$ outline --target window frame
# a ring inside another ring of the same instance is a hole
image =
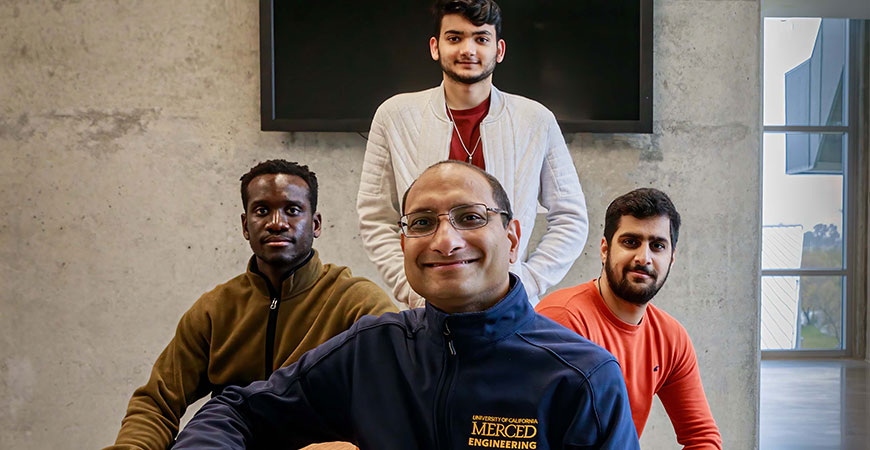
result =
[[[858,169],[860,146],[860,106],[863,101],[861,89],[861,64],[862,20],[848,19],[847,24],[847,89],[844,95],[846,119],[846,126],[796,126],[764,124],[764,95],[761,99],[762,113],[762,143],[764,135],[774,133],[800,133],[843,134],[847,140],[843,189],[843,263],[840,269],[763,269],[760,263],[760,251],[758,280],[759,324],[761,307],[761,279],[771,276],[842,276],[844,280],[841,319],[841,349],[761,349],[761,359],[815,359],[863,357],[865,342],[861,337],[865,327],[864,308],[860,307],[866,299],[864,282],[859,283],[864,267],[864,256],[860,250],[866,246],[857,244],[866,243],[864,236],[858,234],[857,230],[866,230],[866,215],[859,213],[864,210],[858,199],[861,192],[867,192]],[[763,40],[765,19],[777,17],[763,15],[761,27]],[[762,44],[762,81],[764,78],[764,57]],[[761,157],[763,162],[764,149],[762,144]],[[760,345],[760,330],[759,326],[759,349]]]

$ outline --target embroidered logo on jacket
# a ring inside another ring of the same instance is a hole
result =
[[[468,440],[468,447],[474,447],[516,449],[536,449],[537,426],[538,422],[536,418],[518,418],[477,415],[473,415],[471,435]]]

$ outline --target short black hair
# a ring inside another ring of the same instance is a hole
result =
[[[663,192],[654,188],[639,188],[621,196],[612,201],[606,211],[604,233],[605,239],[609,247],[613,236],[618,228],[622,217],[628,215],[641,219],[662,216],[669,217],[671,247],[673,252],[676,246],[681,222],[680,215],[669,197]]]
[[[503,187],[497,178],[481,169],[471,164],[462,161],[454,160],[444,160],[429,166],[423,173],[440,165],[453,164],[469,168],[482,175],[486,179],[490,186],[492,195],[497,207],[502,210],[507,211],[502,216],[503,225],[506,227],[513,217],[510,201]],[[415,179],[405,191],[402,198],[401,209],[403,216],[405,213],[405,205],[407,198],[409,192],[416,182]]]
[[[281,159],[274,159],[261,162],[252,168],[240,178],[241,184],[241,194],[243,205],[243,209],[247,212],[248,192],[248,186],[253,179],[259,176],[269,174],[283,174],[296,176],[304,180],[308,186],[308,192],[309,201],[312,213],[317,211],[318,185],[316,174],[308,169],[307,165],[301,165],[295,162],[291,162]]]
[[[432,7],[434,19],[434,36],[436,40],[440,38],[441,26],[442,20],[445,15],[452,14],[459,14],[465,18],[476,26],[481,26],[485,24],[494,25],[496,32],[496,39],[501,38],[502,26],[502,22],[501,9],[495,1],[491,0],[437,0]]]

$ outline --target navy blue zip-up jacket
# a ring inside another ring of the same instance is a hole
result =
[[[179,436],[175,449],[299,448],[315,442],[350,441],[362,448],[379,450],[493,448],[528,449],[639,449],[623,377],[615,358],[605,350],[533,311],[520,281],[511,274],[512,289],[498,304],[480,313],[447,314],[428,304],[424,308],[363,318],[346,331],[302,356],[295,364],[278,370],[266,381],[255,382],[245,388],[231,387],[205,404]]]

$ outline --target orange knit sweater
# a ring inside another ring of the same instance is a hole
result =
[[[721,437],[708,405],[701,381],[695,351],[686,330],[676,319],[650,304],[639,325],[631,325],[619,319],[607,306],[594,283],[590,282],[574,287],[557,291],[543,299],[536,307],[536,311],[600,345],[612,353],[619,362],[626,382],[634,423],[640,437],[650,412],[653,395],[658,394],[674,427],[678,442],[687,449],[722,449]]]

